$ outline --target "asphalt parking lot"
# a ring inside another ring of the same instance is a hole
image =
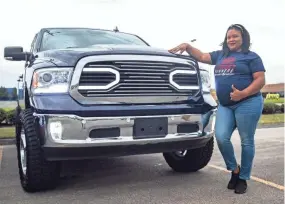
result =
[[[184,174],[175,173],[166,164],[161,154],[144,155],[114,158],[103,160],[96,160],[85,162],[65,163],[63,173],[65,176],[62,180],[60,186],[56,189],[52,191],[29,194],[23,192],[19,184],[17,163],[16,158],[16,153],[14,145],[0,147],[0,203],[6,204],[27,203],[34,204],[49,203],[72,204],[74,203],[119,204],[188,204],[192,203],[207,204],[211,203],[228,204],[234,203],[263,204],[273,203],[276,204],[284,204],[284,128],[270,128],[266,129],[258,129],[256,136],[256,152],[255,161],[252,174],[253,178],[249,183],[249,188],[247,193],[243,195],[237,195],[226,187],[230,175],[225,169],[224,163],[216,146],[214,154],[210,163],[207,167],[196,173]],[[232,139],[238,160],[240,161],[240,140],[236,131]]]

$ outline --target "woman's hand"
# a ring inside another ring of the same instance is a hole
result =
[[[234,85],[232,85],[232,90],[234,91],[230,93],[231,100],[234,101],[240,101],[242,99],[246,97],[246,95],[244,91],[241,91],[234,87]]]
[[[181,54],[186,51],[187,53],[199,62],[200,62],[212,65],[211,58],[211,57],[209,53],[204,53],[190,45],[191,44],[185,43],[183,43],[179,45],[178,46],[173,48],[169,50],[168,51],[175,54],[175,53],[180,52],[180,54]]]
[[[169,50],[168,51],[172,53],[176,53],[180,51],[180,55],[181,54],[191,47],[190,46],[188,43],[183,43],[179,45],[178,46],[173,48]]]

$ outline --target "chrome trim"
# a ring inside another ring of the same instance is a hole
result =
[[[93,56],[85,57],[79,60],[74,70],[69,90],[70,95],[78,102],[85,105],[92,104],[111,104],[130,103],[135,104],[146,103],[150,103],[154,104],[159,103],[170,103],[187,100],[191,97],[195,97],[200,92],[196,90],[200,89],[199,88],[192,90],[192,92],[187,95],[182,93],[178,95],[166,93],[156,93],[151,96],[147,95],[140,94],[135,97],[132,95],[126,95],[121,97],[115,94],[109,97],[103,97],[98,94],[95,96],[85,97],[78,92],[79,84],[81,73],[85,66],[87,64],[91,62],[104,61],[116,61],[117,63],[130,60],[143,61],[147,61],[143,63],[147,66],[151,64],[151,60],[156,66],[159,65],[164,66],[173,64],[174,63],[179,63],[184,64],[191,67],[196,70],[195,66],[195,62],[190,59],[185,59],[174,57],[159,56],[145,55],[101,55],[97,56]],[[155,75],[151,78],[154,80],[158,80],[160,79],[155,79]],[[200,80],[198,76],[198,84],[200,84]],[[141,78],[142,80],[147,78]],[[116,85],[112,87],[113,89]],[[178,66],[181,68],[182,66]]]
[[[20,159],[21,169],[24,175],[26,176],[27,168],[27,152],[26,137],[24,129],[22,127],[21,131],[20,140]]]
[[[120,73],[114,68],[98,66],[95,68],[83,68],[82,72],[110,72],[114,74],[115,76],[115,80],[107,85],[103,86],[83,86],[85,85],[78,86],[78,90],[82,89],[87,90],[105,90],[109,89],[114,86],[118,84],[120,80]]]
[[[182,86],[178,85],[175,81],[174,83],[173,77],[174,75],[179,74],[190,74],[192,75],[197,74],[197,71],[189,70],[175,70],[171,72],[169,76],[169,80],[170,84],[174,86],[176,88],[180,90],[186,90],[191,89],[198,90],[201,88],[198,86]]]
[[[139,62],[141,63],[132,62],[118,61],[114,62],[117,64],[123,63],[128,64],[139,64],[140,67],[141,64],[145,64],[146,66],[153,65],[153,63],[147,62]],[[170,62],[172,63],[159,62],[155,62],[155,65],[166,66],[172,65],[173,61]]]
[[[153,144],[163,142],[167,142],[184,141],[191,140],[196,137],[207,137],[212,136],[215,134],[213,132],[209,132],[202,136],[201,134],[197,133],[191,133],[169,134],[165,136],[167,137],[161,138],[140,139],[135,140],[131,137],[127,137],[123,136],[117,138],[101,139],[93,139],[89,138],[85,140],[61,140],[54,142],[59,145],[72,144],[79,144],[77,145],[84,144],[92,144],[96,146],[108,146],[129,145],[136,145],[149,144]]]
[[[46,145],[59,144],[92,144],[97,146],[114,145],[139,144],[153,143],[189,140],[195,137],[201,137],[215,134],[214,133],[215,114],[216,110],[213,110],[204,115],[198,114],[174,115],[139,116],[119,117],[90,117],[86,118],[73,115],[68,115],[46,114],[48,115],[34,113],[34,117],[39,117],[42,121],[46,121],[45,125],[44,125],[46,133]],[[133,139],[132,133],[133,133],[134,118],[153,118],[155,117],[168,117],[168,135],[163,138],[137,139]],[[93,139],[89,137],[89,133],[94,129],[99,128],[110,128],[113,127],[120,127],[120,137],[101,138]],[[62,140],[53,140],[49,132],[49,124],[56,121],[60,121],[63,127]],[[192,133],[177,133],[177,125],[183,123],[183,124],[188,123],[197,123],[199,126],[199,131]]]
[[[117,96],[113,94],[113,96],[111,97],[99,97],[101,95],[97,94],[96,94],[98,97],[85,97],[80,94],[80,93],[74,91],[74,92],[71,93],[71,95],[75,100],[81,104],[87,105],[98,104],[122,104],[126,103],[137,104],[142,104],[149,103],[153,104],[166,103],[172,103],[178,101],[184,101],[189,99],[189,97],[185,95],[186,96],[174,96],[176,95],[170,96],[162,96],[158,94],[155,95],[157,96],[146,96],[142,94],[135,97],[132,95],[127,96],[126,93],[124,97]]]

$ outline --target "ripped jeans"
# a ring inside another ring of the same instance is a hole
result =
[[[255,153],[255,146],[254,137],[257,125],[262,113],[263,107],[263,97],[260,95],[248,99],[237,104],[232,106],[226,107],[219,104],[216,117],[215,136],[217,141],[218,147],[222,155],[228,170],[232,171],[237,168],[237,164],[232,143],[230,140],[233,132],[237,127],[240,137],[242,150],[241,161],[240,178],[245,180],[249,180],[251,175],[252,165]]]

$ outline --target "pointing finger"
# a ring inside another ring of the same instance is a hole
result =
[[[178,47],[174,47],[176,48],[173,48],[168,51],[173,52],[174,52],[174,53],[178,51],[179,50]]]

